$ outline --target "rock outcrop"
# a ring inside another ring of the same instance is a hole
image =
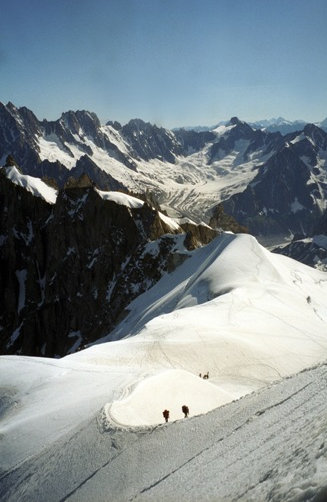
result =
[[[302,132],[291,134],[285,137],[283,143],[277,150],[259,169],[257,174],[244,191],[234,195],[224,202],[224,207],[227,212],[232,215],[242,224],[248,227],[250,232],[256,235],[282,235],[299,234],[312,235],[318,221],[321,217],[326,205],[327,190],[325,160],[327,148],[327,134],[316,126],[308,124]]]
[[[230,231],[234,233],[248,233],[248,229],[244,226],[239,224],[233,217],[225,213],[223,204],[219,204],[214,208],[210,222],[210,226],[213,228],[218,229],[222,231]]]
[[[184,245],[185,235],[179,226],[169,226],[169,219],[161,217],[159,211],[145,202],[137,207],[130,207],[103,198],[86,175],[75,181],[71,180],[58,194],[56,204],[50,204],[38,196],[33,195],[7,178],[5,169],[0,169],[0,281],[2,293],[2,301],[0,307],[0,353],[45,356],[63,356],[107,334],[124,314],[124,310],[130,301],[156,283],[165,272],[169,271],[188,257],[188,251]],[[204,234],[200,229],[195,239],[196,228],[192,230],[194,237],[191,247],[202,244],[215,236],[216,232]]]

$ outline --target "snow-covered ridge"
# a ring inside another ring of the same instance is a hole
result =
[[[143,427],[162,422],[162,402],[169,410],[172,421],[184,418],[181,403],[186,403],[193,415],[200,415],[229,402],[239,395],[220,388],[213,383],[189,372],[178,369],[170,369],[141,380],[132,392],[122,399],[106,405],[104,409],[108,422],[120,427],[126,427],[126,424],[133,427]]]
[[[96,189],[96,191],[100,196],[103,199],[112,201],[120,205],[123,205],[130,208],[139,208],[143,206],[144,202],[142,200],[130,195],[115,191],[103,191]]]
[[[91,405],[87,421],[81,423],[78,415],[71,429],[62,432],[62,438],[50,442],[49,447],[40,452],[32,450],[29,458],[4,473],[0,486],[1,500],[103,500],[109,492],[112,500],[150,500],[154,501],[195,500],[261,501],[270,500],[295,502],[325,500],[327,464],[326,458],[327,450],[325,438],[327,407],[326,364],[275,384],[205,415],[132,431],[121,430],[107,423],[103,413],[92,413]],[[18,450],[26,451],[26,433],[15,437],[7,449],[6,435],[2,437],[2,451],[8,463]],[[55,421],[48,421],[48,434],[52,434],[54,423],[58,425],[58,411]],[[11,372],[14,361],[7,358],[2,362]],[[9,397],[5,402],[5,412],[10,413],[10,405],[14,406]],[[26,359],[21,364],[25,372]],[[32,365],[28,368],[32,371],[37,368]],[[98,379],[96,372],[91,378]]]
[[[327,274],[307,267],[289,258],[269,253],[250,235],[224,234],[206,246],[191,253],[189,258],[173,272],[165,276],[150,290],[137,298],[129,306],[129,313],[111,336],[116,336],[116,341],[99,343],[60,360],[14,356],[1,358],[0,370],[3,410],[0,420],[2,448],[1,467],[9,476],[14,475],[15,468],[34,455],[39,459],[39,453],[45,446],[69,443],[64,436],[73,430],[88,431],[91,418],[97,416],[96,430],[103,428],[112,432],[121,429],[120,438],[131,427],[141,427],[142,433],[155,432],[158,424],[163,422],[162,411],[168,407],[171,413],[169,422],[185,423],[181,409],[184,404],[190,407],[190,428],[197,424],[195,416],[266,386],[273,382],[324,361],[327,355],[326,323],[327,319]],[[254,418],[263,416],[262,405],[253,412]],[[308,386],[307,382],[290,396],[288,401]],[[286,397],[282,394],[276,405],[284,403]],[[204,380],[198,375],[208,373],[210,379]],[[264,413],[272,408],[270,400]],[[95,451],[102,450],[101,441]],[[83,489],[90,486],[81,481]],[[158,486],[154,479],[150,486]]]
[[[172,208],[169,216],[188,217],[198,222],[202,220],[209,221],[213,209],[219,202],[226,201],[238,194],[243,193],[270,157],[276,158],[283,143],[291,145],[297,158],[293,163],[300,162],[303,154],[312,160],[314,152],[319,142],[321,150],[318,160],[320,175],[314,174],[319,189],[313,195],[315,207],[325,208],[325,173],[322,169],[326,145],[324,130],[311,131],[312,138],[302,142],[301,130],[311,132],[304,122],[289,123],[280,117],[260,124],[267,127],[265,132],[234,117],[227,123],[219,123],[210,131],[199,133],[179,129],[173,132],[136,119],[123,126],[115,121],[102,126],[96,115],[85,111],[67,112],[57,121],[49,122],[45,120],[41,122],[28,110],[9,104],[2,109],[3,119],[1,123],[4,136],[10,138],[10,132],[6,130],[14,119],[18,134],[26,144],[28,155],[19,147],[13,149],[9,139],[3,147],[4,152],[11,152],[24,172],[35,173],[35,167],[31,165],[37,154],[41,163],[39,171],[53,177],[53,167],[42,161],[61,162],[65,178],[69,176],[66,170],[82,169],[102,188],[109,186],[105,180],[115,181],[117,189],[122,188],[133,193],[143,193],[147,190],[154,194],[160,205]],[[270,127],[293,128],[294,124],[298,125],[295,136],[289,141],[280,134],[269,133]],[[295,212],[286,226],[296,233],[297,216]],[[231,214],[241,223],[241,219],[235,214]],[[58,179],[59,186],[64,180]]]
[[[15,184],[24,188],[35,196],[43,198],[47,202],[51,204],[55,204],[57,196],[57,190],[44,183],[41,179],[20,173],[18,169],[14,166],[8,166],[1,168],[6,172],[6,177],[10,180]]]
[[[210,382],[218,386],[213,400],[221,404],[325,359],[327,355],[327,340],[325,336],[325,325],[327,318],[327,304],[324,296],[327,290],[327,276],[285,257],[268,253],[252,236],[227,234],[199,250],[173,273],[162,278],[153,288],[136,299],[129,306],[129,314],[108,338],[126,338],[121,341],[94,345],[85,351],[70,356],[75,360],[102,365],[113,364],[113,360],[126,360],[133,356],[132,368],[141,370],[152,378],[165,369],[182,369],[187,373],[175,377],[162,373],[162,386],[156,379],[147,381],[147,387],[156,394],[156,402],[166,402],[167,388],[198,388],[188,383],[192,376],[210,370]],[[141,398],[145,389],[142,376],[134,393],[125,395],[126,400],[108,407],[108,413],[115,423],[140,425],[141,415],[146,423],[157,423],[159,416],[158,408],[154,406],[146,412]],[[178,401],[171,405],[173,420],[178,418]],[[191,390],[188,396],[189,402],[195,403]]]
[[[144,205],[144,201],[135,197],[121,192],[113,191],[103,191],[96,189],[96,192],[105,200],[109,200],[132,209],[140,208]],[[159,216],[162,221],[169,227],[174,231],[182,231],[180,226],[174,219],[167,216],[160,212],[159,211]]]
[[[261,152],[250,159],[236,175],[234,168],[247,160],[242,158],[243,152],[234,151],[223,154],[210,166],[207,148],[235,128],[235,124],[219,126],[207,143],[203,143],[204,148],[190,145],[184,148],[173,132],[135,119],[122,128],[119,124],[116,130],[112,125],[101,125],[96,116],[84,111],[66,112],[59,121],[39,123],[34,115],[35,131],[33,138],[33,147],[41,161],[59,162],[68,169],[73,169],[85,154],[91,159],[93,168],[95,163],[102,172],[111,176],[130,191],[136,193],[143,193],[148,189],[156,195],[160,203],[174,207],[178,216],[188,216],[197,221],[205,218],[204,214],[213,206],[230,195],[243,189],[255,174],[255,169],[262,159]],[[28,127],[21,116],[21,111],[12,105],[7,111],[25,133]],[[24,162],[18,157],[17,162]]]
[[[211,131],[217,134],[218,136],[222,136],[230,131],[237,126],[235,125],[237,124],[234,124],[230,125],[220,125]]]
[[[47,201],[48,203],[55,204],[56,202],[58,191],[46,184],[41,179],[20,173],[18,169],[14,166],[7,166],[2,168],[5,172],[8,179],[9,179],[15,184],[24,188],[35,196],[40,197]],[[105,200],[109,200],[132,209],[140,208],[144,205],[144,201],[133,196],[115,191],[103,191],[95,189],[101,198]],[[182,231],[178,223],[172,218],[168,217],[159,211],[159,216],[162,221],[174,231]]]

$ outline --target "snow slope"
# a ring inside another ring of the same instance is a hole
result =
[[[114,202],[120,205],[123,205],[129,208],[140,208],[144,205],[144,201],[133,196],[119,192],[113,191],[103,191],[96,189],[97,193],[105,200],[109,200]],[[168,217],[159,211],[159,216],[162,221],[169,227],[174,231],[183,232],[180,226],[173,218]]]
[[[250,142],[241,140],[236,142],[235,149],[227,155],[222,150],[220,158],[208,164],[210,144],[202,150],[186,157],[177,157],[175,164],[158,160],[143,161],[137,163],[137,172],[130,174],[130,181],[124,180],[119,172],[115,172],[115,177],[124,184],[131,183],[127,185],[132,191],[139,192],[145,187],[155,194],[162,208],[166,209],[170,215],[180,215],[187,216],[198,221],[204,218],[212,207],[236,193],[243,191],[256,175],[259,167],[271,154],[264,155],[262,151],[257,151],[250,155],[246,162],[243,156]],[[164,190],[161,177],[160,173],[164,173]]]
[[[178,268],[129,305],[128,315],[111,335],[117,341],[94,345],[85,350],[58,360],[12,356],[0,357],[1,406],[0,411],[1,470],[0,493],[4,500],[40,500],[39,490],[44,490],[41,500],[105,500],[109,489],[113,500],[129,500],[134,497],[144,500],[172,500],[176,490],[195,501],[199,495],[212,499],[242,500],[243,490],[259,490],[253,500],[260,500],[260,490],[275,490],[278,496],[288,489],[287,466],[297,469],[298,486],[304,486],[301,474],[308,471],[313,481],[300,490],[322,485],[326,466],[322,458],[325,451],[321,438],[325,431],[326,391],[326,367],[303,383],[295,379],[295,386],[281,387],[275,394],[260,392],[206,416],[202,414],[304,369],[326,360],[327,280],[326,273],[312,269],[283,256],[270,254],[249,235],[224,234],[205,247],[197,250]],[[285,454],[280,473],[287,477],[280,486],[276,484],[276,459]],[[239,476],[239,483],[217,483],[217,472],[224,471],[226,480]],[[305,433],[304,438],[297,440],[292,431],[292,419]],[[161,426],[163,408],[169,408],[171,424]],[[181,407],[184,403],[190,407],[190,418],[184,421]],[[65,474],[65,455],[76,460],[70,463],[69,475]],[[249,470],[258,457],[258,470],[250,475]],[[210,380],[204,380],[197,375],[208,371]],[[284,403],[294,403],[293,408],[279,408]],[[280,433],[279,419],[284,420],[285,426]],[[54,488],[56,473],[62,481]],[[302,464],[296,458],[308,458]],[[211,468],[205,476],[207,463]],[[293,448],[286,453],[287,444]],[[297,453],[301,443],[304,449]]]
[[[326,445],[327,413],[327,365],[322,366],[299,374],[204,415],[163,425],[135,430],[120,430],[109,425],[102,413],[95,412],[85,421],[77,422],[73,429],[39,453],[30,456],[25,462],[0,477],[0,496],[2,501],[41,501],[55,502],[62,500],[73,502],[149,500],[154,502],[184,500],[191,502],[200,500],[238,502],[325,501],[327,493],[327,449]]]
[[[220,157],[208,165],[210,143],[202,150],[186,157],[182,156],[176,157],[175,164],[156,159],[146,161],[134,159],[136,170],[129,169],[104,149],[98,146],[88,136],[79,137],[75,134],[75,139],[81,144],[81,148],[74,144],[67,142],[63,145],[55,134],[38,138],[41,160],[47,159],[51,161],[58,160],[70,170],[79,158],[85,154],[85,145],[91,148],[92,153],[90,156],[100,169],[109,174],[133,192],[138,193],[143,193],[148,190],[155,194],[164,209],[168,210],[171,216],[182,215],[203,219],[205,213],[219,202],[228,198],[232,195],[244,190],[248,184],[255,176],[259,167],[272,153],[266,155],[261,151],[256,151],[244,159],[244,153],[249,145],[249,141],[241,140],[236,142],[235,149],[228,154],[222,150]],[[102,126],[101,130],[123,155],[130,156],[127,145],[119,134],[111,126]],[[235,126],[222,126],[216,130],[217,140]]]
[[[14,166],[3,167],[6,174],[6,177],[12,181],[15,184],[24,188],[35,196],[43,198],[46,201],[51,204],[53,204],[56,202],[57,194],[57,190],[44,183],[41,179],[20,173],[18,169]]]
[[[14,166],[0,168],[4,169],[7,178],[15,184],[24,188],[35,196],[43,198],[46,201],[51,204],[55,204],[57,199],[58,191],[48,185],[39,178],[34,177],[20,173],[18,169]],[[95,189],[102,199],[112,201],[120,205],[123,205],[129,208],[141,208],[145,204],[143,200],[137,198],[127,194],[115,191],[104,191]],[[159,216],[162,221],[174,231],[182,232],[181,228],[175,220],[159,212]]]
[[[114,202],[120,205],[122,205],[126,206],[130,208],[139,208],[143,206],[144,203],[145,202],[137,198],[120,192],[112,191],[103,191],[96,189],[97,193],[105,200],[109,200]]]

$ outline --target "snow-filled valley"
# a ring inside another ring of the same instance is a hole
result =
[[[270,253],[249,235],[224,233],[207,245],[191,252],[189,258],[128,306],[125,317],[112,332],[92,346],[61,359],[4,356],[0,357],[0,433],[1,457],[0,492],[1,500],[77,500],[174,500],[178,497],[187,500],[324,500],[327,488],[326,430],[327,402],[326,368],[327,340],[327,275],[286,257]],[[169,423],[165,425],[162,413],[165,408],[170,411]],[[189,406],[190,416],[185,420],[181,407]],[[209,371],[209,379],[202,378]]]
[[[256,175],[260,165],[269,158],[269,154],[265,155],[261,151],[257,152],[248,160],[244,159],[246,150],[249,145],[249,141],[239,140],[236,144],[234,150],[227,155],[222,150],[221,157],[208,165],[208,147],[187,157],[177,157],[175,164],[153,160],[138,163],[137,172],[133,176],[131,187],[139,191],[144,185],[157,196],[163,208],[173,215],[186,215],[201,221],[217,203],[228,198],[234,194],[243,191]],[[153,172],[165,172],[164,187],[161,188],[162,180],[150,177]]]
[[[298,122],[299,129],[284,135],[277,130],[269,132],[269,123],[254,127],[234,116],[227,122],[209,130],[166,129],[134,118],[124,125],[112,120],[102,125],[95,113],[83,110],[65,112],[55,121],[39,121],[32,111],[9,104],[0,106],[0,134],[3,138],[0,155],[1,164],[9,154],[24,174],[41,178],[52,186],[61,189],[73,178],[77,179],[85,173],[101,191],[125,191],[137,196],[146,194],[170,216],[180,218],[187,217],[196,222],[203,222],[220,228],[215,215],[222,202],[226,213],[264,242],[270,241],[277,245],[298,235],[312,236],[321,225],[320,221],[327,207],[326,180],[327,133],[317,125]],[[38,193],[34,186],[33,193]]]
[[[201,219],[212,206],[238,192],[242,191],[255,176],[260,165],[273,153],[265,154],[261,151],[255,152],[245,161],[245,153],[251,141],[241,140],[235,143],[235,148],[227,155],[223,150],[215,161],[208,165],[208,151],[211,143],[205,149],[187,156],[178,156],[173,164],[159,159],[141,160],[136,160],[136,170],[122,169],[121,163],[110,155],[104,150],[89,140],[85,143],[92,149],[92,159],[104,172],[108,173],[132,191],[142,193],[145,188],[155,194],[163,208],[173,213],[187,215],[192,217],[196,216]],[[59,141],[54,142],[49,138],[39,137],[40,159],[59,159],[62,164],[68,168],[72,167],[78,158],[83,154],[83,150],[71,144],[64,145],[72,153],[69,155]],[[125,144],[112,127],[103,125],[102,131],[121,153],[128,156],[129,152]],[[86,141],[86,137],[80,138],[76,138],[83,146]]]

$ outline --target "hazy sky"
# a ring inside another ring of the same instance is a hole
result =
[[[169,127],[188,125],[211,125],[235,115],[248,121],[282,115],[288,119],[321,120],[327,116],[327,0],[0,0],[0,100],[31,108],[39,118],[57,119],[63,111],[85,109],[96,112],[101,120],[117,120],[123,123],[135,117]]]

